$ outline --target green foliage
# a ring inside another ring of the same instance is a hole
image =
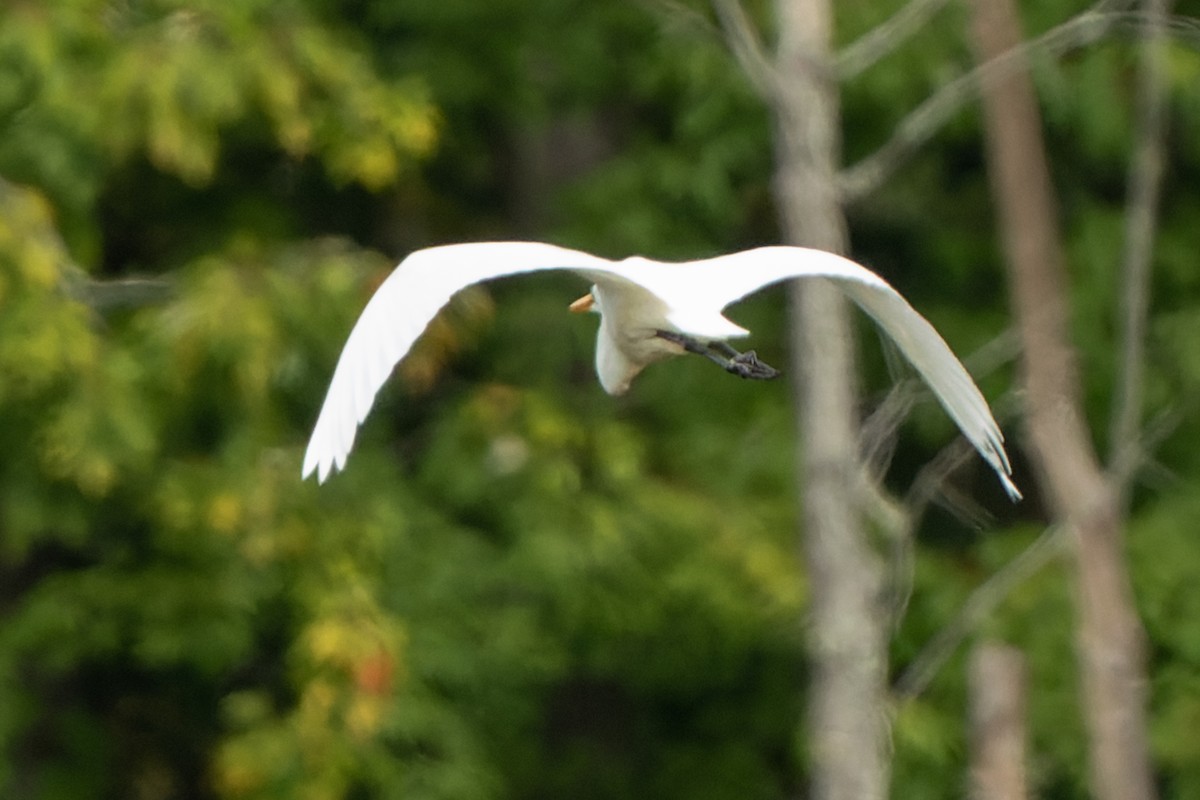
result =
[[[0,32],[0,61],[6,68],[0,95],[0,169],[9,179],[37,183],[51,195],[68,219],[65,233],[74,241],[95,242],[95,201],[112,171],[133,159],[145,159],[158,169],[196,187],[212,182],[219,167],[223,148],[257,142],[278,148],[295,160],[314,158],[336,182],[355,181],[373,189],[389,185],[412,159],[430,152],[436,136],[435,118],[418,82],[381,83],[354,37],[311,16],[300,2],[183,2],[176,0],[119,3],[74,0],[45,7],[39,3],[9,3]]]
[[[775,239],[769,116],[726,54],[707,3],[445,2],[74,0],[52,3],[16,0],[0,9],[0,449],[0,794],[25,797],[781,798],[798,795],[804,780],[804,576],[795,557],[794,446],[788,385],[730,381],[699,360],[661,364],[622,399],[603,397],[590,374],[595,323],[561,313],[580,287],[565,277],[466,292],[436,321],[380,397],[347,470],[322,486],[298,481],[300,455],[346,331],[399,252],[448,238],[542,236],[616,255],[635,250],[679,258]],[[1195,400],[1200,373],[1196,336],[1196,137],[1177,135],[1164,209],[1148,352],[1147,411],[1179,426],[1158,452],[1161,479],[1135,493],[1129,552],[1151,642],[1155,750],[1170,796],[1196,796],[1194,574]],[[852,209],[856,254],[892,279],[963,353],[985,344],[1007,320],[974,116],[965,111],[882,191]],[[1038,67],[1076,284],[1074,330],[1083,354],[1091,421],[1102,431],[1110,411],[1123,186],[1132,114],[1125,45]],[[1082,797],[1084,738],[1074,683],[1070,576],[1054,565],[1007,596],[979,633],[1018,644],[1030,658],[1032,778],[1042,797]],[[895,668],[907,666],[980,585],[1034,540],[1040,512],[1033,498],[980,536],[946,515],[932,513],[918,532],[909,604],[892,643]],[[913,105],[970,63],[956,11],[846,88],[847,160],[870,153]],[[965,788],[965,657],[956,653],[925,694],[894,710],[896,796],[959,797]],[[889,482],[901,487],[953,433],[942,414],[922,407],[904,430]],[[778,292],[733,309],[767,362],[787,364],[784,306]],[[891,14],[901,1],[838,3],[840,34],[849,41]],[[892,381],[870,335],[861,347],[869,397]],[[1172,50],[1169,70],[1180,88],[1195,82],[1195,51]],[[1041,30],[1075,10],[1061,1],[1029,9],[1030,30]],[[1180,92],[1176,124],[1186,133],[1198,118],[1194,93]],[[983,381],[993,398],[1013,383],[999,373]]]
[[[1165,494],[1160,503],[1139,518],[1130,532],[1130,550],[1137,568],[1135,579],[1143,591],[1140,596],[1140,609],[1155,649],[1155,660],[1163,666],[1154,675],[1151,686],[1153,717],[1151,734],[1154,745],[1175,796],[1190,797],[1197,794],[1199,755],[1194,739],[1180,734],[1196,724],[1200,710],[1196,692],[1200,678],[1200,637],[1193,626],[1182,624],[1200,610],[1200,591],[1188,560],[1163,558],[1163,554],[1194,551],[1196,543],[1192,530],[1177,522],[1197,512],[1195,493],[1175,491]]]

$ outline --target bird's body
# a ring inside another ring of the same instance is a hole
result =
[[[618,278],[606,278],[593,272],[590,276],[595,282],[590,295],[601,317],[597,340],[596,365],[598,377],[604,390],[613,396],[625,393],[638,373],[650,364],[686,353],[683,345],[659,335],[665,331],[689,336],[701,341],[721,341],[749,333],[725,318],[718,310],[693,309],[690,318],[679,313],[680,302],[670,295],[668,287],[673,286],[670,273],[675,265],[634,257],[618,262],[623,271],[651,274],[658,272],[666,294],[657,293],[642,285]]]
[[[760,288],[787,279],[819,277],[832,280],[894,340],[968,439],[994,469],[1012,498],[1021,497],[1013,483],[1002,435],[975,383],[934,328],[879,276],[847,258],[819,250],[782,246],[764,247],[700,261],[673,263],[633,257],[615,261],[548,244],[528,242],[496,242],[440,246],[416,251],[403,260],[371,299],[346,342],[305,456],[303,475],[317,471],[319,481],[343,466],[352,447],[358,425],[364,420],[380,387],[441,307],[459,290],[488,279],[526,272],[559,269],[574,271],[593,284],[591,294],[572,305],[573,311],[593,307],[601,316],[595,364],[602,387],[611,395],[628,391],[631,382],[647,365],[688,352],[701,353],[744,377],[772,377],[776,372],[749,354],[738,354],[723,343],[750,333],[723,316],[724,308]]]

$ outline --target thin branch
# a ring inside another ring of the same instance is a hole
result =
[[[1149,468],[1157,473],[1158,477],[1162,478],[1166,471],[1158,466],[1151,455],[1161,444],[1173,435],[1180,425],[1194,414],[1196,405],[1194,401],[1178,403],[1174,407],[1164,410],[1145,426],[1136,442],[1111,463],[1108,472],[1115,485],[1127,487],[1136,475]],[[1171,476],[1170,483],[1178,483],[1178,476]]]
[[[919,470],[904,498],[898,501],[882,489],[882,475],[893,451],[899,426],[915,404],[929,398],[928,386],[918,378],[908,378],[897,382],[863,424],[859,442],[862,463],[861,484],[865,508],[870,518],[891,544],[889,599],[884,605],[888,610],[893,628],[899,625],[911,596],[913,565],[915,561],[913,533],[929,506],[935,503],[972,528],[982,529],[992,521],[987,511],[970,497],[954,489],[948,482],[949,477],[975,456],[975,450],[964,437],[958,436]],[[974,376],[989,374],[1015,358],[1019,349],[1015,331],[1006,330],[968,356],[963,362]],[[1012,411],[1011,392],[993,405],[1006,411]]]
[[[915,570],[915,551],[914,532],[919,521],[921,510],[916,511],[886,491],[882,483],[871,474],[864,463],[858,473],[858,488],[866,518],[873,524],[873,529],[882,536],[884,543],[890,546],[891,555],[887,563],[889,574],[884,584],[885,595],[879,606],[887,613],[889,626],[894,632],[903,620],[912,593],[913,577]]]
[[[640,0],[641,4],[673,25],[724,42],[758,95],[769,102],[774,98],[778,81],[778,75],[766,48],[739,0],[710,0],[719,22],[719,26],[694,8],[676,0]]]
[[[926,383],[918,377],[907,377],[896,382],[885,397],[862,424],[859,442],[859,451],[871,474],[877,476],[884,472],[891,455],[900,424],[916,404],[933,398]],[[1004,331],[962,360],[969,371],[974,377],[990,374],[1004,365],[1012,362],[1019,353],[1019,343],[1015,331],[1011,329]]]
[[[739,0],[712,0],[713,8],[720,22],[728,46],[750,82],[762,98],[769,100],[774,97],[779,79],[777,71],[751,20],[746,13]]]
[[[1145,343],[1150,291],[1151,268],[1164,170],[1168,87],[1165,62],[1165,24],[1172,0],[1143,0],[1148,32],[1140,49],[1136,80],[1137,90],[1133,156],[1130,163],[1125,220],[1126,224],[1119,312],[1120,341],[1113,413],[1110,427],[1112,447],[1108,472],[1117,480],[1116,487],[1124,502],[1128,495],[1130,472],[1113,475],[1113,465],[1130,465],[1139,460],[1136,451],[1139,445],[1145,362]]]
[[[655,14],[662,20],[665,29],[688,31],[701,34],[717,42],[721,37],[721,32],[705,14],[679,0],[636,0],[639,4],[645,7],[648,13]]]
[[[963,640],[1020,585],[1066,550],[1067,539],[1061,526],[1050,526],[1036,540],[970,595],[955,617],[933,637],[902,674],[894,688],[894,696],[900,701],[920,695]]]
[[[898,628],[903,619],[912,595],[915,555],[914,533],[930,503],[952,492],[946,481],[975,451],[965,439],[957,438],[921,469],[909,491],[903,499],[897,500],[884,490],[881,483],[864,466],[861,475],[865,508],[869,517],[890,545],[889,578],[886,585],[887,597],[883,604],[889,615],[890,626],[894,629]],[[986,511],[976,519],[986,519]],[[983,527],[969,521],[971,527]]]
[[[900,427],[917,403],[928,392],[919,378],[909,377],[894,383],[887,393],[866,418],[860,427],[859,444],[860,457],[869,476],[878,481],[882,479],[892,459]]]
[[[1122,10],[1111,10],[1122,4],[1113,0],[1102,0],[1090,9],[1035,38],[1011,49],[950,82],[922,103],[898,124],[892,138],[871,155],[842,171],[838,187],[845,202],[851,202],[877,189],[910,156],[967,103],[972,100],[978,87],[984,83],[1001,79],[1021,69],[1032,55],[1058,57],[1095,43],[1120,27],[1138,27],[1143,15]],[[1179,36],[1195,37],[1200,34],[1200,29],[1194,21],[1181,18],[1170,18],[1165,27]]]
[[[944,448],[918,471],[905,498],[906,505],[919,510],[922,514],[929,505],[934,504],[949,512],[963,524],[975,530],[981,530],[991,525],[994,520],[990,513],[971,495],[957,490],[949,481],[949,477],[977,456],[975,449],[965,438],[960,436]]]
[[[885,601],[893,628],[898,627],[903,618],[911,596],[915,558],[914,532],[931,503],[942,507],[968,527],[978,530],[988,527],[994,522],[989,512],[969,495],[955,489],[948,478],[976,456],[975,448],[961,435],[942,449],[919,470],[905,496],[897,501],[883,490],[879,481],[865,464],[861,470],[860,483],[868,515],[891,544],[890,577],[887,586],[889,599]],[[1006,409],[1012,409],[1015,393],[1008,393],[996,404]]]
[[[862,424],[859,444],[862,466],[861,483],[866,512],[892,545],[890,592],[893,598],[886,604],[894,627],[901,620],[911,594],[911,570],[914,559],[913,533],[929,506],[935,503],[972,528],[983,529],[991,521],[988,512],[970,497],[954,489],[948,482],[949,477],[975,456],[975,450],[964,437],[958,436],[919,470],[903,500],[896,501],[881,488],[882,477],[894,449],[899,426],[917,402],[927,400],[930,395],[927,385],[918,378],[908,378],[896,382],[885,398]],[[1018,342],[1014,331],[1006,330],[968,356],[963,362],[974,376],[988,374],[1016,358]],[[996,406],[1012,407],[1008,394]]]
[[[66,293],[72,298],[88,306],[99,314],[105,314],[113,311],[160,304],[171,298],[174,292],[174,284],[170,279],[162,277],[134,277],[109,280],[96,280],[80,271],[65,282]]]
[[[898,48],[951,0],[911,0],[907,5],[886,21],[878,25],[842,50],[835,63],[838,78],[843,81],[854,78]]]

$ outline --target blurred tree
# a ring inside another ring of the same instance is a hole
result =
[[[971,654],[970,678],[971,797],[977,800],[1023,800],[1028,796],[1026,787],[1025,716],[1027,696],[1024,659],[1020,651],[1012,647],[985,642],[976,646]]]
[[[797,491],[803,506],[802,546],[811,586],[811,619],[806,637],[815,675],[804,725],[811,752],[813,796],[822,800],[884,798],[890,781],[886,720],[879,710],[887,706],[887,655],[882,563],[869,540],[865,523],[867,495],[860,482],[858,398],[850,309],[838,290],[822,281],[791,286],[796,406],[803,470]],[[775,11],[779,33],[773,71],[763,78],[774,120],[778,205],[787,242],[842,253],[849,251],[848,231],[837,180],[841,157],[840,94],[834,75],[833,4],[825,0],[779,0]],[[732,36],[738,36],[740,5],[725,3],[723,16]]]
[[[1157,797],[1149,761],[1145,708],[1145,634],[1136,610],[1122,546],[1121,488],[1105,474],[1086,426],[1074,350],[1068,337],[1068,295],[1054,191],[1050,181],[1034,87],[1027,71],[1022,70],[985,88],[982,94],[989,171],[1007,257],[1018,330],[1023,345],[1022,370],[1028,394],[1026,404],[1031,447],[1054,514],[1069,531],[1074,544],[1082,698],[1090,742],[1091,791],[1099,798],[1126,800]],[[971,32],[982,61],[993,59],[1022,43],[1021,27],[1013,1],[974,4]]]

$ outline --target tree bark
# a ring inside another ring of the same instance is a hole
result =
[[[969,669],[971,766],[971,797],[975,800],[1023,800],[1027,797],[1025,760],[1026,716],[1026,673],[1023,655],[1015,648],[1003,645],[985,643],[978,646],[972,656]]]
[[[836,289],[823,281],[792,285],[790,296],[794,332],[793,367],[802,450],[803,545],[810,581],[809,651],[814,673],[805,725],[812,764],[811,796],[820,800],[872,800],[886,797],[889,776],[886,679],[887,675],[885,619],[881,609],[882,567],[863,530],[857,453],[858,427],[852,330],[844,300]],[[776,190],[785,238],[788,242],[843,253],[846,248],[846,224],[837,194],[836,177],[840,154],[838,91],[831,48],[832,10],[830,0],[777,0],[778,44],[773,98],[777,167]]]
[[[1009,263],[1011,290],[1023,352],[1028,428],[1036,464],[1055,516],[1071,531],[1074,555],[1081,683],[1090,744],[1090,779],[1093,795],[1102,800],[1144,800],[1155,796],[1146,738],[1144,654],[1144,633],[1135,611],[1122,546],[1122,523],[1118,493],[1105,477],[1086,425],[1075,355],[1068,336],[1069,310],[1063,252],[1034,90],[1027,70],[987,86],[982,94],[987,157],[1000,228]],[[1021,43],[1020,26],[1012,0],[977,0],[973,4],[972,35],[981,63]]]

